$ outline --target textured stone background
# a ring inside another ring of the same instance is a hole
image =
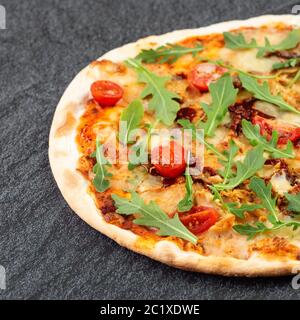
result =
[[[0,262],[7,270],[7,290],[0,292],[0,298],[37,299],[113,299],[117,298],[134,299],[175,298],[212,299],[284,299],[299,298],[300,291],[294,291],[290,285],[290,278],[249,279],[228,278],[185,272],[168,267],[120,247],[111,240],[95,231],[77,217],[66,204],[54,182],[49,166],[47,154],[49,129],[56,104],[68,84],[79,70],[106,51],[150,34],[158,34],[177,29],[198,27],[221,21],[272,13],[290,13],[292,7],[298,1],[274,1],[154,0],[143,1],[133,0],[64,0],[60,1],[42,0],[1,0],[7,11],[7,30],[0,30],[0,116],[1,122],[0,157],[1,161],[0,182]]]

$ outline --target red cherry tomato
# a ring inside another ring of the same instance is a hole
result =
[[[300,129],[299,127],[291,126],[287,126],[280,123],[277,120],[267,119],[257,115],[252,119],[252,123],[260,126],[260,132],[261,134],[266,136],[268,140],[270,140],[272,135],[272,131],[276,130],[278,132],[279,136],[278,140],[278,144],[286,144],[289,140],[294,143],[298,142],[300,139]]]
[[[175,178],[182,174],[185,170],[186,166],[185,157],[185,152],[183,147],[177,143],[172,140],[168,145],[164,146],[160,146],[153,149],[151,155],[151,161],[154,166],[156,170],[161,176],[171,178]]]
[[[102,106],[113,106],[122,98],[123,94],[123,89],[117,84],[113,82],[105,80],[101,80],[94,82],[91,86],[91,91],[92,95],[96,102],[97,102]]]
[[[209,84],[215,81],[219,78],[226,72],[228,71],[227,69],[213,64],[207,63],[202,63],[198,65],[189,73],[188,77],[188,81],[190,85],[196,88],[202,92],[207,92],[209,88]]]
[[[181,222],[193,233],[197,235],[206,231],[212,226],[215,224],[218,218],[218,214],[216,210],[212,208],[199,206],[201,207],[194,207],[187,213],[183,213],[185,214],[180,217]]]

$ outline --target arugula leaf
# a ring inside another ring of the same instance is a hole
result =
[[[259,170],[263,167],[265,160],[263,156],[263,148],[260,146],[256,146],[256,147],[247,152],[243,162],[239,161],[236,164],[237,168],[236,172],[234,176],[228,179],[227,183],[223,183],[214,185],[217,190],[225,190],[232,189],[236,187],[241,184],[244,180],[248,179],[252,176]]]
[[[265,183],[263,179],[258,177],[253,177],[250,182],[249,187],[260,199],[263,205],[270,213],[268,217],[268,218],[270,222],[274,221],[276,222],[278,221],[276,205],[276,198],[272,198],[272,187],[271,183],[265,185]]]
[[[185,183],[186,193],[184,197],[178,204],[178,211],[181,212],[186,212],[190,210],[192,208],[193,204],[193,188],[192,190],[193,185],[193,181],[189,171],[189,164],[188,166],[189,160],[189,156],[188,154],[187,168],[186,166],[185,175],[185,179],[186,179]]]
[[[300,58],[292,58],[290,59],[289,59],[283,62],[279,62],[275,63],[272,65],[272,69],[275,70],[285,68],[293,67],[297,66],[300,62]]]
[[[265,81],[260,85],[255,78],[252,77],[240,71],[239,76],[239,77],[242,83],[243,87],[254,95],[254,97],[258,99],[278,106],[280,109],[294,112],[300,114],[300,111],[296,109],[290,105],[286,102],[284,100],[280,95],[272,95],[269,88],[268,83]]]
[[[127,108],[123,110],[120,117],[120,121],[122,121],[119,136],[120,141],[125,144],[132,142],[130,138],[130,134],[132,130],[137,129],[144,115],[144,111],[143,106],[140,100],[134,100],[129,104]]]
[[[245,218],[244,213],[245,212],[253,211],[257,209],[263,208],[263,206],[259,204],[241,204],[234,202],[224,202],[221,195],[218,191],[214,186],[210,186],[210,188],[213,192],[214,196],[214,200],[217,199],[219,200],[223,208],[229,212],[233,214],[239,218],[243,219]]]
[[[287,209],[294,212],[299,213],[300,213],[300,193],[294,194],[285,193],[285,197],[286,197],[288,201],[288,205]]]
[[[129,147],[130,151],[129,153],[129,157],[128,170],[132,170],[141,164],[147,163],[148,157],[148,150],[149,142],[151,135],[151,131],[156,125],[156,123],[152,124],[146,124],[145,127],[147,130],[147,134],[140,137],[140,138],[136,143]]]
[[[109,182],[108,178],[112,176],[112,174],[107,171],[106,166],[110,166],[110,165],[107,160],[104,156],[103,153],[103,147],[97,139],[96,144],[96,153],[95,153],[97,161],[93,168],[93,172],[95,173],[95,176],[93,180],[93,184],[98,192],[103,192],[109,188]]]
[[[270,228],[268,228],[264,223],[260,222],[256,222],[254,225],[246,224],[243,225],[239,224],[233,226],[233,229],[240,234],[248,236],[247,239],[249,240],[253,239],[254,236],[260,233],[263,233],[272,229]]]
[[[299,69],[293,79],[289,82],[288,87],[290,87],[294,84],[299,81],[300,77],[300,71]]]
[[[243,34],[241,33],[234,34],[234,33],[229,32],[225,32],[223,33],[225,44],[225,45],[227,48],[235,50],[236,49],[246,49],[257,48],[257,43],[255,39],[251,39],[251,41],[247,43]]]
[[[270,152],[273,158],[292,158],[294,157],[293,146],[292,142],[288,141],[286,148],[287,149],[278,149],[277,147],[278,137],[278,133],[277,131],[273,131],[271,140],[269,142],[264,136],[260,135],[260,129],[259,125],[254,125],[250,122],[244,119],[242,121],[242,125],[243,133],[253,146],[260,145],[265,149],[263,150]]]
[[[225,203],[222,198],[215,185],[210,187],[214,194],[214,199],[218,199],[221,203],[224,209],[232,213],[241,219],[245,218],[244,213],[246,211],[252,211],[258,209],[265,208],[269,210],[270,212],[268,219],[272,226],[270,227],[259,221],[257,221],[254,225],[246,224],[238,224],[233,226],[233,229],[240,234],[248,236],[248,240],[252,239],[255,235],[269,231],[274,231],[281,228],[286,227],[293,227],[293,231],[300,227],[300,221],[291,221],[285,222],[281,221],[277,218],[276,199],[272,198],[271,189],[271,184],[266,186],[263,180],[257,177],[253,177],[249,185],[251,190],[255,192],[260,199],[263,204],[243,204],[239,205],[238,203]]]
[[[213,136],[215,132],[216,127],[221,123],[225,116],[228,110],[228,107],[235,102],[238,90],[239,89],[235,89],[232,83],[232,80],[229,74],[226,74],[220,78],[216,82],[209,85],[209,89],[212,99],[211,106],[201,102],[201,105],[204,110],[206,114],[207,118],[206,122],[199,123],[199,126],[205,130],[205,135],[209,136]]]
[[[243,204],[239,205],[238,203],[226,203],[226,205],[229,209],[229,211],[239,218],[244,219],[244,217],[245,219],[244,212],[248,212],[263,208],[263,206],[259,204]]]
[[[197,132],[196,126],[187,119],[180,119],[176,121],[185,129],[189,129],[192,130],[193,139],[198,141],[201,143],[203,143],[206,148],[211,151],[219,158],[225,161],[227,159],[226,155],[225,155],[219,151],[218,150],[218,149],[211,144],[206,141],[202,136],[202,135]]]
[[[188,230],[181,222],[177,213],[172,219],[164,212],[161,209],[153,200],[147,205],[140,196],[136,192],[132,192],[130,201],[129,199],[122,198],[114,194],[112,196],[113,199],[117,208],[118,213],[127,215],[134,214],[139,214],[141,217],[136,218],[133,222],[139,225],[158,228],[158,235],[163,236],[175,236],[189,241],[195,244],[197,243],[197,237]]]
[[[233,72],[234,72],[238,73],[243,72],[243,73],[258,79],[269,79],[276,78],[277,76],[276,74],[270,75],[260,75],[251,73],[235,68],[227,63],[219,59],[220,60],[214,60],[203,57],[199,57],[198,59],[202,62],[208,62],[215,65],[223,67]]]
[[[134,68],[137,72],[139,81],[146,84],[146,86],[142,92],[140,97],[145,98],[151,96],[149,103],[149,110],[154,110],[157,118],[159,120],[168,126],[173,124],[180,106],[178,102],[173,99],[179,98],[179,96],[173,92],[170,91],[165,88],[166,83],[171,77],[161,77],[152,72],[145,68],[139,60],[135,59],[129,59],[125,62],[129,67]]]
[[[142,62],[148,63],[152,63],[156,62],[161,63],[167,63],[171,64],[175,62],[182,56],[186,54],[192,53],[194,57],[196,53],[203,50],[203,46],[199,45],[193,48],[184,47],[177,44],[168,44],[165,46],[160,46],[159,48],[155,49],[143,50],[138,54],[137,59],[141,59]]]
[[[249,223],[242,225],[234,225],[233,228],[236,232],[240,233],[240,234],[248,236],[247,240],[252,240],[255,235],[269,231],[275,231],[284,227],[292,227],[294,231],[300,227],[300,222],[298,221],[291,221],[287,222],[279,221],[275,223],[274,222],[273,226],[269,227],[265,225],[265,224],[261,222],[257,222],[253,225],[247,224]]]
[[[278,44],[272,45],[267,37],[265,38],[265,42],[264,46],[259,46],[254,38],[247,43],[243,34],[241,33],[236,34],[228,32],[223,32],[226,47],[234,50],[239,49],[247,49],[258,48],[257,57],[263,57],[266,53],[270,53],[282,50],[286,50],[291,49],[297,46],[300,41],[300,30],[294,30],[289,33],[285,39]]]
[[[236,156],[239,149],[238,147],[233,140],[230,140],[229,145],[229,151],[225,150],[227,151],[224,152],[227,157],[227,159],[226,161],[219,159],[219,162],[224,165],[224,170],[219,172],[223,178],[224,179],[223,184],[226,184],[228,178],[231,178],[233,174],[232,169],[234,158]]]
[[[288,50],[296,47],[300,41],[300,30],[292,30],[287,36],[286,38],[282,40],[279,44],[271,45],[268,39],[269,38],[265,38],[265,46],[263,47],[259,47],[258,54],[257,52],[257,57],[261,57],[268,53],[274,52],[282,50]]]

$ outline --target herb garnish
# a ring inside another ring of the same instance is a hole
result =
[[[300,213],[300,193],[294,194],[285,193],[285,196],[288,201],[288,205],[287,209],[293,212]]]
[[[142,198],[135,192],[131,192],[131,199],[122,198],[117,195],[113,194],[112,197],[114,201],[117,208],[117,212],[124,215],[139,214],[139,217],[132,221],[136,224],[145,226],[158,228],[160,230],[156,233],[161,236],[175,236],[189,241],[195,244],[197,243],[197,237],[188,230],[181,222],[177,213],[172,219],[163,211],[161,209],[154,201],[150,201],[149,204],[145,204]]]
[[[225,116],[228,110],[228,107],[235,102],[238,90],[239,89],[235,89],[232,83],[232,80],[229,74],[226,74],[216,81],[217,82],[209,84],[209,89],[211,96],[212,102],[209,106],[205,103],[201,103],[201,106],[204,110],[206,114],[207,118],[206,122],[201,122],[198,124],[200,128],[204,129],[206,136],[213,136],[215,132],[216,127],[221,123]]]
[[[278,131],[272,131],[272,136],[269,142],[265,137],[260,134],[260,129],[259,125],[254,125],[250,122],[244,119],[243,118],[242,123],[243,134],[249,139],[249,141],[253,146],[260,145],[264,148],[265,151],[270,152],[273,158],[294,158],[293,145],[289,140],[285,149],[281,149],[277,148],[278,136]]]
[[[257,80],[250,76],[240,71],[239,76],[239,77],[242,83],[243,87],[254,95],[254,97],[260,100],[276,105],[281,109],[283,110],[290,111],[300,114],[300,111],[296,109],[290,105],[286,102],[284,100],[280,95],[273,95],[271,94],[269,86],[267,82],[265,81],[260,85]]]
[[[170,80],[170,77],[161,77],[150,71],[145,67],[142,64],[139,60],[135,59],[129,59],[125,62],[128,66],[135,69],[138,75],[138,80],[141,82],[146,84],[146,86],[142,92],[141,95],[142,98],[151,97],[149,103],[149,110],[154,110],[157,118],[159,120],[168,126],[173,124],[180,106],[178,102],[173,99],[179,98],[179,96],[173,92],[167,90],[165,86],[167,81]]]
[[[259,145],[247,152],[243,162],[239,161],[236,164],[236,172],[230,171],[231,178],[227,179],[227,182],[214,185],[217,190],[225,190],[232,189],[236,187],[242,183],[242,182],[251,177],[259,170],[263,167],[265,160],[263,156],[263,147]]]
[[[263,57],[267,53],[271,53],[282,50],[288,50],[296,47],[300,40],[300,30],[294,30],[289,32],[286,38],[279,43],[274,45],[271,44],[268,38],[265,38],[265,42],[264,46],[259,46],[254,38],[249,41],[251,42],[246,42],[244,35],[241,33],[236,34],[228,32],[223,32],[226,47],[234,50],[239,49],[245,49],[258,48],[257,57]]]
[[[276,206],[276,198],[273,198],[271,190],[272,188],[271,184],[265,185],[264,180],[258,177],[253,177],[249,185],[250,189],[255,192],[260,199],[264,207],[269,211],[269,215],[267,217],[268,221],[273,225],[269,227],[265,224],[259,221],[252,225],[248,224],[242,225],[236,225],[232,228],[239,233],[248,236],[248,239],[252,239],[256,235],[268,231],[273,231],[285,227],[292,227],[294,231],[300,226],[300,222],[296,221],[292,221],[284,222],[279,220],[277,215],[278,213]]]
[[[212,191],[214,195],[214,200],[217,199],[219,200],[223,208],[237,217],[241,219],[244,219],[245,217],[244,213],[247,212],[252,211],[263,208],[263,206],[259,204],[241,204],[234,202],[224,202],[222,198],[222,197],[218,191],[214,186],[209,186]]]
[[[185,129],[189,129],[193,131],[192,132],[193,139],[198,141],[201,143],[203,143],[206,148],[212,152],[219,158],[225,161],[227,161],[227,156],[219,151],[218,150],[216,147],[206,141],[202,135],[197,132],[196,126],[187,119],[180,119],[176,121]]]
[[[182,56],[186,54],[192,53],[194,57],[198,52],[203,50],[203,46],[199,45],[198,45],[193,48],[184,47],[180,45],[176,44],[166,44],[168,45],[158,47],[157,49],[151,49],[147,50],[143,49],[138,55],[136,58],[141,60],[142,62],[149,63],[155,63],[153,62],[162,63],[167,63],[171,64],[175,62]]]
[[[225,184],[227,183],[227,179],[232,177],[233,173],[232,172],[232,167],[234,160],[234,158],[237,154],[239,149],[238,147],[233,140],[230,140],[229,145],[229,150],[224,151],[224,153],[226,156],[227,157],[226,161],[219,159],[219,162],[224,166],[224,170],[223,171],[219,171],[219,173],[223,178],[223,184]]]
[[[187,159],[187,164],[185,172],[185,179],[186,179],[185,183],[186,193],[184,197],[178,204],[178,211],[181,212],[186,212],[190,210],[192,208],[193,204],[193,188],[192,190],[193,182],[192,177],[191,177],[189,169],[189,164],[190,154],[189,152]]]
[[[120,141],[125,144],[132,142],[130,135],[131,132],[138,127],[142,120],[144,115],[144,111],[143,106],[140,100],[134,100],[128,105],[126,109],[123,110],[120,117],[121,125],[119,136]]]
[[[293,58],[289,59],[283,62],[279,62],[275,63],[272,65],[272,69],[275,70],[284,68],[295,67],[300,63],[300,58]]]
[[[109,188],[109,182],[108,178],[112,176],[112,174],[108,172],[106,166],[110,166],[109,162],[108,161],[104,156],[103,151],[103,147],[97,139],[96,141],[96,149],[95,154],[97,162],[94,166],[93,168],[93,172],[95,176],[93,180],[93,184],[98,192],[103,192]]]

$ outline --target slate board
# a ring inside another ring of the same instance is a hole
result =
[[[298,299],[300,291],[293,290],[290,284],[291,278],[246,279],[240,278],[227,278],[186,272],[174,269],[124,249],[91,228],[76,216],[63,199],[53,179],[49,166],[47,153],[49,128],[56,105],[68,84],[81,68],[110,49],[151,34],[160,34],[177,29],[199,27],[222,21],[273,13],[290,13],[292,7],[297,1],[285,3],[281,0],[272,1],[160,0],[139,1],[135,0],[104,0],[100,1],[84,0],[43,1],[39,0],[1,0],[7,11],[7,30],[0,30],[0,117],[1,121],[0,142],[1,173],[0,178],[0,264],[6,268],[7,280],[7,290],[0,290],[0,299],[39,299],[155,299]]]

